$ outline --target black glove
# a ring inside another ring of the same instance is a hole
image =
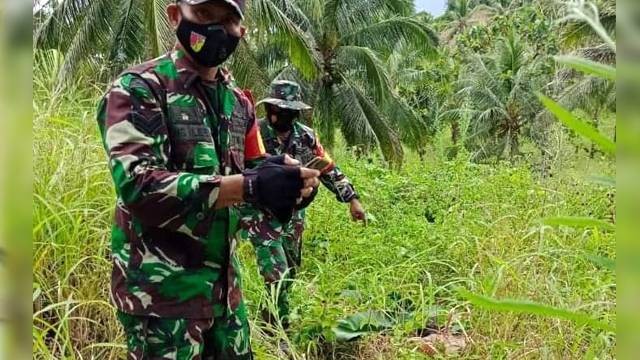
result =
[[[304,183],[300,176],[300,167],[288,165],[284,165],[284,155],[268,157],[264,162],[254,169],[245,170],[243,173],[244,177],[244,200],[266,210],[278,219],[283,224],[289,222],[292,216],[296,201],[300,196]]]
[[[305,208],[308,207],[315,198],[318,192],[318,187],[314,187],[312,193],[307,197],[303,198],[301,203],[300,203],[295,206],[295,210],[300,210]]]

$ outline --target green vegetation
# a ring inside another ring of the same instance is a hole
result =
[[[410,359],[449,356],[453,344],[433,345],[428,338],[432,334],[455,340],[461,358],[615,358],[616,335],[615,214],[615,0],[597,0],[597,10],[584,1],[449,1],[448,12],[439,18],[414,13],[411,1],[297,1],[253,0],[248,17],[255,29],[231,62],[240,83],[261,93],[270,79],[277,77],[299,79],[316,109],[311,120],[332,147],[332,155],[355,183],[370,216],[367,228],[350,222],[346,209],[324,190],[310,208],[302,268],[292,295],[294,329],[289,336],[275,329],[289,344],[297,359]],[[115,359],[124,357],[123,334],[107,296],[110,278],[109,240],[114,194],[95,122],[95,106],[108,78],[125,66],[168,47],[161,12],[164,1],[66,1],[42,8],[34,16],[37,27],[34,63],[33,344],[35,359]],[[276,341],[265,335],[266,326],[256,312],[267,300],[249,243],[240,245],[246,299],[252,315],[253,345],[258,359],[281,359]],[[87,19],[117,8],[125,14],[114,22],[86,30]]]

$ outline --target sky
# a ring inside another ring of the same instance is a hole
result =
[[[446,0],[415,0],[416,10],[419,11],[426,11],[430,13],[436,17],[443,14],[446,4]],[[34,13],[38,7],[39,8],[42,4],[47,2],[47,0],[36,0],[34,3]]]
[[[426,11],[430,13],[435,16],[438,16],[444,13],[444,11],[446,4],[446,0],[415,0],[416,10],[419,11]]]

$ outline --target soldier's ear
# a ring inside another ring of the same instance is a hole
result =
[[[177,28],[179,23],[181,19],[181,14],[180,9],[178,4],[172,3],[168,5],[166,10],[168,19],[170,24],[174,30]]]

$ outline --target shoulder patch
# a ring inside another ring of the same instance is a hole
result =
[[[255,101],[252,92],[248,89],[243,89],[242,92],[247,98],[251,104],[251,105],[255,107]]]

